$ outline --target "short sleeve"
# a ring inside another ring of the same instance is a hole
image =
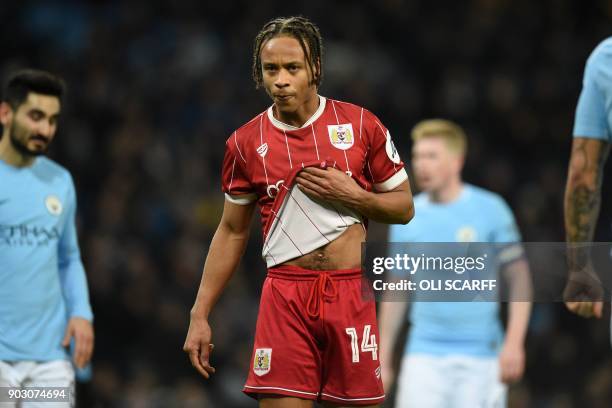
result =
[[[496,204],[494,219],[496,219],[495,227],[492,233],[490,241],[494,243],[515,243],[521,241],[520,233],[513,214],[510,208],[502,198],[499,198]]]
[[[607,99],[606,98],[606,92],[612,93],[612,80],[606,75],[600,75],[604,70],[609,69],[605,67],[606,60],[607,56],[602,53],[605,52],[598,47],[591,55],[588,60],[585,69],[583,79],[583,84],[576,109],[573,133],[574,137],[583,137],[599,139],[606,141],[610,141],[611,136],[610,129],[612,118],[612,112],[606,112]],[[609,100],[612,96],[608,96]]]
[[[249,204],[255,201],[257,197],[246,172],[246,162],[239,148],[236,138],[236,132],[227,140],[223,163],[222,176],[222,190],[225,194],[226,199],[234,204],[245,205]]]
[[[368,131],[367,136],[367,140],[369,151],[367,159],[367,169],[365,173],[367,178],[371,181],[376,191],[381,192],[386,192],[394,189],[408,178],[404,165],[392,140],[389,130],[383,126],[376,116],[368,112],[366,118],[367,122],[366,124]]]

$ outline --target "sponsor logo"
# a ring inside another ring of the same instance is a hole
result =
[[[264,143],[256,149],[257,153],[262,157],[265,157],[268,151],[268,144],[266,143]]]
[[[386,144],[385,146],[386,152],[389,158],[393,163],[398,164],[399,164],[401,160],[398,152],[391,138],[390,133],[387,129],[386,140]]]
[[[270,198],[275,198],[278,194],[280,188],[284,182],[284,180],[279,180],[276,184],[272,184],[267,186],[267,193]]]
[[[350,148],[354,145],[354,134],[352,124],[348,124],[332,125],[328,125],[328,131],[331,144],[335,147],[342,150],[346,150]]]
[[[63,206],[61,202],[57,196],[53,195],[50,195],[46,197],[45,201],[45,205],[48,211],[51,215],[58,216],[62,213],[63,209]]]
[[[381,366],[378,366],[375,370],[375,375],[379,380],[381,377]]]
[[[473,227],[469,226],[463,226],[457,230],[456,237],[456,241],[459,242],[473,242],[477,241],[477,233],[475,229]]]
[[[271,367],[271,360],[272,348],[257,348],[255,354],[253,368],[254,373],[258,376],[262,376],[266,374],[270,371]]]
[[[58,240],[60,236],[59,230],[55,227],[49,228],[22,224],[18,225],[6,225],[0,224],[0,245],[4,245],[12,247],[25,246],[30,247],[47,246]]]

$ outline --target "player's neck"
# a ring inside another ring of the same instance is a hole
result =
[[[464,186],[463,182],[459,179],[455,179],[442,188],[438,190],[429,192],[428,195],[430,201],[433,202],[443,204],[451,203],[452,202],[459,198],[463,190]]]
[[[0,160],[4,161],[7,164],[16,167],[27,167],[33,164],[35,157],[31,156],[24,155],[18,152],[11,144],[10,137],[8,134],[4,134],[0,143]]]
[[[299,128],[303,126],[315,113],[319,107],[320,99],[317,93],[313,93],[315,94],[307,100],[293,112],[283,112],[279,110],[275,103],[273,110],[273,114],[276,119],[284,124]]]

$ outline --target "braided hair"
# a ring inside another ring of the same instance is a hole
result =
[[[313,75],[310,84],[315,84],[319,87],[322,79],[322,57],[323,51],[322,38],[318,27],[308,19],[300,16],[295,16],[291,17],[282,17],[276,18],[266,23],[256,37],[254,43],[252,74],[257,88],[263,87],[263,76],[261,64],[261,49],[263,44],[274,37],[282,36],[286,36],[294,38],[298,41],[304,53],[308,65]]]

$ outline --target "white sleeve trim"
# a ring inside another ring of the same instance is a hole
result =
[[[510,263],[514,261],[519,259],[524,256],[523,246],[517,243],[518,244],[511,245],[505,248],[499,253],[498,257],[501,263],[504,264]]]
[[[252,193],[253,194],[232,195],[225,193],[225,199],[230,202],[234,204],[241,205],[247,205],[253,203],[257,198],[256,194]]]
[[[374,183],[374,189],[379,192],[387,192],[393,190],[406,180],[408,179],[408,175],[404,167],[402,169],[389,178],[385,181],[380,183]]]

